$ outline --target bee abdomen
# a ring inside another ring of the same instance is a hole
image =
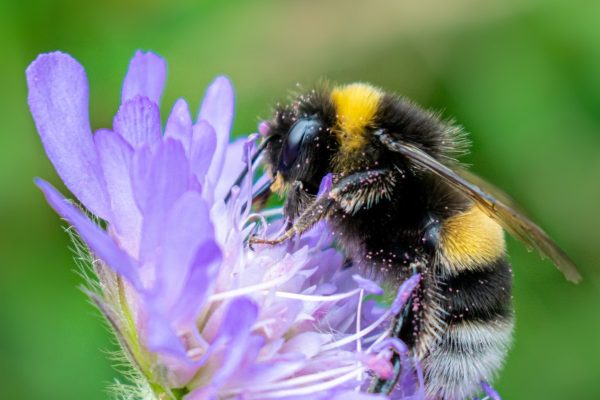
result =
[[[448,322],[457,321],[478,321],[483,322],[512,316],[512,308],[511,304],[512,272],[510,266],[504,256],[475,270],[464,270],[456,274],[439,279],[440,290],[446,302],[445,308],[448,312]]]
[[[511,289],[512,275],[510,267],[504,256],[495,261],[481,266],[477,269],[463,270],[440,280],[440,291],[444,298],[447,313],[444,317],[447,327],[440,339],[430,349],[423,361],[427,391],[432,399],[459,400],[477,393],[480,381],[491,380],[502,365],[511,341],[513,325],[513,315],[511,301]]]

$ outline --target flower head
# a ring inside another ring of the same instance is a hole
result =
[[[51,206],[72,225],[91,253],[98,282],[91,296],[114,328],[126,355],[142,379],[140,390],[150,398],[184,398],[190,400],[218,398],[262,399],[267,398],[377,398],[364,392],[372,373],[388,379],[392,375],[391,348],[410,359],[401,341],[386,339],[387,320],[400,309],[419,279],[417,275],[403,284],[391,308],[385,309],[363,299],[365,293],[380,292],[378,285],[357,275],[357,268],[342,268],[343,257],[333,246],[331,233],[324,223],[287,245],[250,250],[245,244],[249,235],[259,229],[274,231],[283,227],[278,210],[251,213],[252,189],[264,184],[264,178],[253,184],[251,172],[238,186],[232,186],[243,168],[251,170],[256,136],[228,142],[233,114],[233,90],[227,78],[217,78],[208,89],[194,121],[183,98],[175,103],[163,131],[159,108],[166,75],[166,62],[155,54],[138,52],[132,60],[123,87],[121,105],[114,119],[112,129],[101,129],[92,134],[88,118],[88,83],[82,66],[69,55],[58,52],[40,55],[27,69],[30,108],[47,154],[65,184],[86,210],[105,222],[104,229],[44,180],[36,180]],[[418,393],[421,382],[407,384],[408,392]],[[320,191],[329,191],[330,183],[326,177]]]

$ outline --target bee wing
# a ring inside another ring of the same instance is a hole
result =
[[[412,145],[396,141],[386,134],[380,134],[381,141],[391,150],[402,154],[415,164],[424,169],[436,175],[455,188],[473,200],[492,218],[499,222],[503,228],[513,236],[521,241],[530,249],[536,249],[543,258],[548,257],[564,275],[567,280],[577,283],[582,279],[574,263],[564,251],[537,225],[529,219],[514,206],[508,196],[473,174],[465,171],[459,172],[452,169],[438,161],[423,151]]]

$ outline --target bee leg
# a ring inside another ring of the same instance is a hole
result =
[[[249,239],[249,245],[259,244],[274,245],[280,244],[296,236],[301,234],[326,217],[334,203],[333,199],[326,195],[319,198],[309,205],[303,213],[299,217],[294,220],[293,225],[280,236],[274,239],[265,239],[254,236]]]
[[[333,199],[338,207],[348,214],[352,215],[362,209],[368,209],[375,205],[384,199],[390,199],[393,188],[396,182],[396,176],[394,170],[382,169],[358,172],[343,178],[332,188],[328,195]]]
[[[326,217],[334,206],[343,210],[347,213],[351,214],[363,207],[369,208],[383,197],[389,196],[390,190],[395,183],[393,171],[381,169],[361,172],[350,175],[337,182],[328,193],[324,194],[311,203],[293,223],[292,227],[275,239],[268,239],[253,237],[249,238],[249,245],[259,244],[276,245],[303,233],[318,222]]]
[[[389,396],[400,380],[402,373],[402,356],[394,351],[391,361],[393,368],[393,377],[390,379],[385,379],[377,377],[373,379],[369,388],[369,393],[382,393]],[[395,316],[392,322],[391,332],[390,337],[399,337],[404,323],[412,306],[412,298],[410,298],[398,315]]]

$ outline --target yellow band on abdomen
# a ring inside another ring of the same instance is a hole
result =
[[[500,225],[486,214],[478,206],[473,206],[468,210],[447,219],[442,225],[441,244],[441,253],[446,262],[444,263],[451,272],[455,273],[465,270],[476,270],[485,269],[485,265],[497,260],[505,254],[505,242],[503,229]]]

